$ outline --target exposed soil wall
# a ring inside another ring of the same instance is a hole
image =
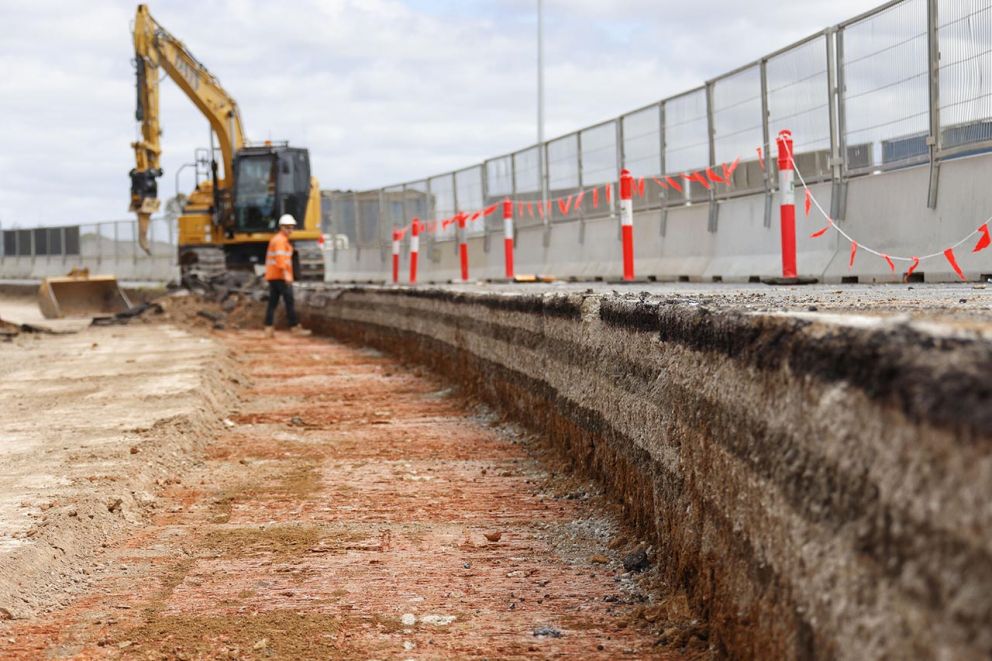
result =
[[[963,331],[944,334],[905,321],[857,325],[807,318],[717,312],[661,299],[580,294],[471,294],[437,290],[315,288],[299,292],[304,320],[317,331],[375,346],[433,367],[535,429],[572,455],[576,468],[597,475],[623,504],[628,517],[654,539],[669,579],[682,585],[727,652],[739,657],[788,658],[970,657],[992,655],[992,422],[992,345]]]

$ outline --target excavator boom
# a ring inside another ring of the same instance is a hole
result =
[[[247,143],[237,104],[221,85],[219,81],[189,50],[185,45],[154,20],[145,4],[137,6],[133,32],[137,89],[136,119],[141,125],[141,139],[131,144],[135,151],[136,166],[131,172],[131,210],[139,215],[139,244],[149,254],[147,231],[151,216],[159,207],[156,178],[162,175],[160,160],[159,77],[160,67],[173,80],[208,120],[213,131],[218,137],[225,177],[228,181],[232,178],[234,155]],[[220,192],[227,188],[215,181],[215,206],[222,207],[227,201],[220,199]],[[216,208],[215,214],[223,210]]]

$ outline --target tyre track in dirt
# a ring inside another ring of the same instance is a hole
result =
[[[691,620],[684,596],[666,592],[652,572],[625,573],[621,560],[637,543],[593,487],[559,472],[557,459],[539,443],[457,395],[436,379],[377,353],[316,338],[278,338],[276,345],[263,341],[259,332],[220,333],[251,382],[223,433],[207,445],[205,462],[167,490],[150,526],[110,552],[105,579],[87,595],[44,619],[0,623],[0,653],[6,658],[464,658],[566,657],[583,658],[710,658],[705,632]]]

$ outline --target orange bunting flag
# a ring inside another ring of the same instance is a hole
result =
[[[713,169],[708,167],[705,172],[707,177],[714,183],[726,183],[724,179],[717,174]]]
[[[669,184],[677,191],[681,193],[683,189],[680,183],[675,179],[671,177],[666,177]]]
[[[574,210],[578,210],[580,207],[586,191],[582,190],[576,195],[573,207]]]
[[[810,235],[810,238],[818,238],[824,235],[828,230],[830,226],[829,225],[815,232]]]
[[[953,248],[949,248],[944,251],[945,257],[956,274],[962,281],[966,281],[966,278],[956,259]]]
[[[988,223],[984,223],[978,230],[982,236],[971,252],[976,253],[982,251],[992,245],[992,238],[989,231]]]
[[[538,203],[537,206],[539,216],[543,219],[545,215],[544,208],[544,204],[542,203]]]
[[[905,277],[907,278],[912,275],[919,265],[921,260],[916,256],[912,257],[913,262],[906,272]]]
[[[809,217],[811,209],[812,203],[812,198],[811,193],[809,189],[805,189],[805,201],[804,205],[806,217]]]
[[[527,207],[529,216],[533,219],[535,216],[533,204],[532,202],[527,202]]]
[[[491,215],[495,212],[499,205],[493,205],[491,206],[486,208],[482,213],[483,215],[487,217]]]
[[[885,260],[889,267],[892,272],[895,272],[895,266],[891,258],[887,255],[883,255],[883,259]]]
[[[699,172],[695,172],[693,173],[684,173],[683,176],[686,179],[690,181],[695,181],[699,183],[703,186],[708,190],[711,188],[710,184],[703,175]]]
[[[739,165],[740,161],[740,157],[738,157],[733,163],[729,164],[723,164],[722,167],[723,173],[723,177],[725,181],[728,185],[732,184],[732,175]]]
[[[558,198],[557,201],[558,208],[560,212],[563,216],[567,216],[571,208],[572,196],[567,197],[569,198]]]
[[[594,209],[598,208],[599,204],[599,187],[593,189],[592,194],[592,203]]]
[[[853,268],[857,251],[858,249],[858,245],[857,241],[852,241],[850,254],[849,265],[849,270]]]
[[[656,177],[652,177],[653,181],[661,188],[663,189],[667,189],[669,185],[665,182]]]
[[[545,215],[550,218],[552,213],[552,202],[551,200],[547,200],[546,205],[546,210]]]
[[[765,170],[765,162],[763,152],[763,148],[758,146],[757,150],[757,154],[760,167],[763,170]]]
[[[637,180],[637,186],[636,188],[638,197],[643,198],[645,193],[645,179],[646,178],[642,177]]]
[[[605,199],[607,204],[612,204],[612,184],[608,184],[604,187],[605,189]]]
[[[525,203],[523,202],[517,202],[517,212],[516,216],[521,219],[524,215],[524,211],[526,207]]]
[[[480,217],[482,216],[482,211],[477,211],[473,213],[469,219],[469,223],[476,220]]]

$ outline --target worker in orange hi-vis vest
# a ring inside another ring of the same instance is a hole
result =
[[[279,220],[279,231],[273,236],[268,245],[266,256],[265,278],[269,285],[269,296],[265,319],[265,337],[274,337],[274,318],[280,297],[284,301],[291,334],[308,335],[309,331],[303,330],[299,325],[295,309],[292,285],[293,281],[293,266],[292,262],[293,248],[289,239],[297,223],[292,215],[284,214]]]

